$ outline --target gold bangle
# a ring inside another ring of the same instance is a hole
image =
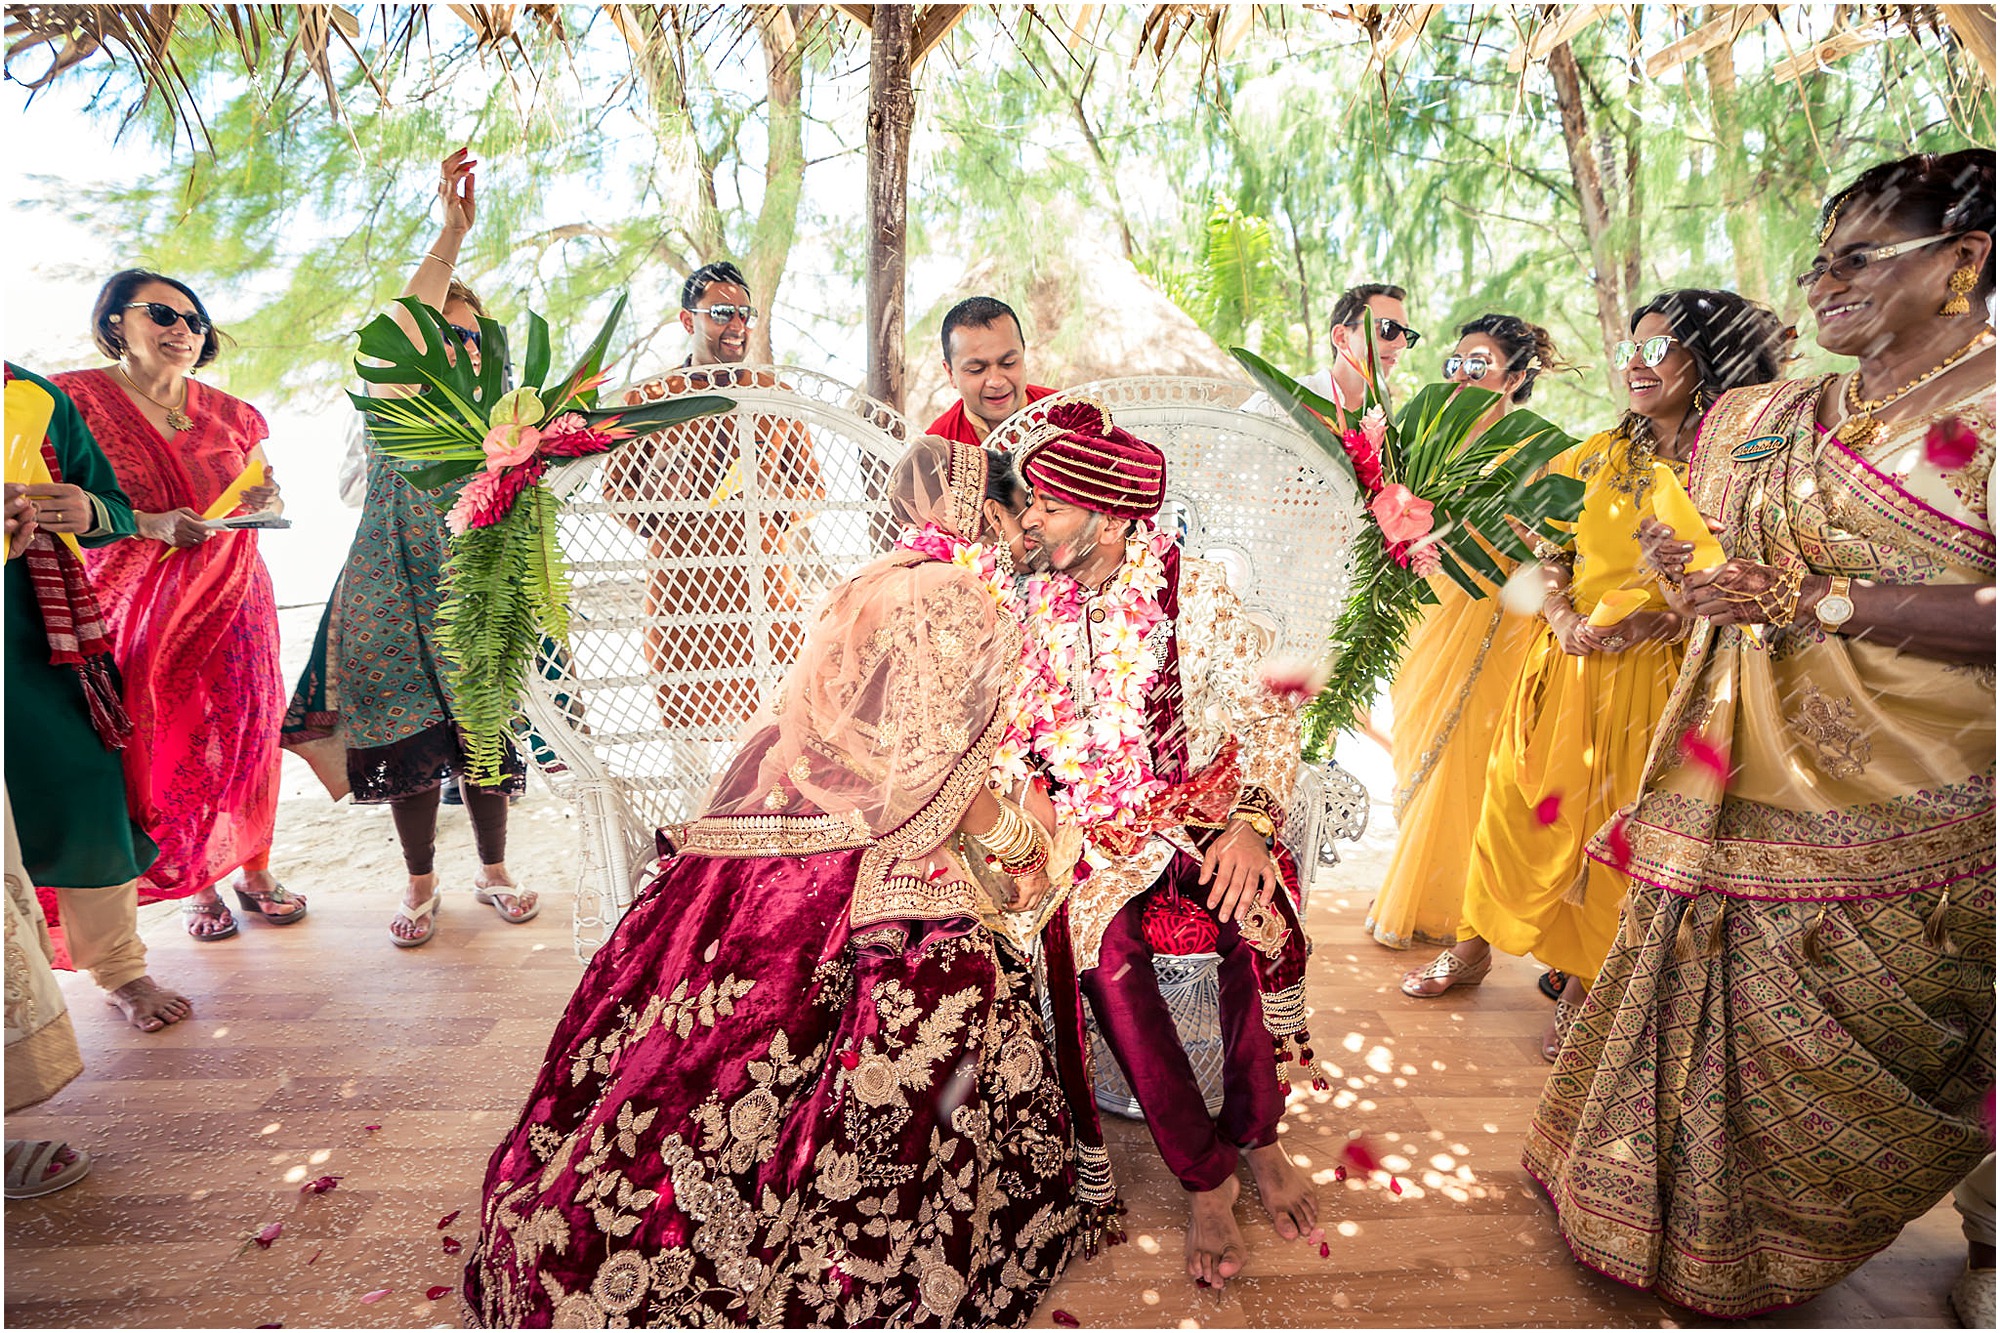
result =
[[[455,264],[451,261],[439,255],[434,250],[427,253],[427,258],[435,260],[440,263],[445,265],[447,269],[455,273]]]

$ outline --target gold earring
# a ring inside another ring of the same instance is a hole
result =
[[[1953,271],[1948,280],[1948,288],[1953,294],[1938,312],[1942,317],[1957,317],[1970,313],[1968,294],[1977,286],[1979,277],[1978,270],[1969,265],[1962,265]]]

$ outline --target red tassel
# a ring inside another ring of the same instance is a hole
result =
[[[1316,1091],[1331,1091],[1330,1085],[1324,1077],[1319,1075],[1315,1075],[1312,1080],[1311,1086]]]

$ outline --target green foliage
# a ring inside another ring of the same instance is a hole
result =
[[[473,781],[496,783],[527,669],[541,648],[544,631],[561,641],[567,634],[568,575],[555,541],[555,502],[540,485],[530,485],[512,509],[497,523],[453,537],[444,601],[439,612],[440,649],[448,664],[454,716],[464,733]]]

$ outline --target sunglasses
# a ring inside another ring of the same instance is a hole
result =
[[[754,328],[758,321],[758,309],[752,305],[715,304],[707,307],[697,308],[689,308],[691,312],[705,315],[716,327],[725,327],[739,316],[744,320],[746,327]]]
[[[1656,335],[1640,342],[1628,339],[1621,341],[1614,346],[1612,353],[1613,366],[1627,366],[1635,354],[1639,355],[1643,364],[1649,368],[1659,366],[1668,354],[1671,346],[1681,340],[1669,335]]]
[[[1388,317],[1377,317],[1375,331],[1378,342],[1387,342],[1402,339],[1408,348],[1414,348],[1420,341],[1423,335],[1417,330]]]
[[[452,324],[448,326],[459,339],[462,344],[475,349],[481,346],[481,334],[479,329]]]
[[[1448,355],[1443,364],[1443,377],[1448,380],[1458,378],[1462,372],[1467,380],[1482,380],[1495,364],[1484,355],[1476,353],[1468,356],[1456,354]]]
[[[1794,281],[1801,290],[1808,290],[1822,278],[1829,275],[1842,282],[1850,281],[1864,271],[1871,263],[1892,258],[1955,237],[1957,233],[1944,233],[1875,248],[1851,252],[1826,261],[1817,261],[1806,271],[1797,275]]]
[[[191,333],[197,336],[204,336],[210,326],[209,321],[198,313],[178,311],[168,304],[160,302],[130,302],[123,309],[144,309],[155,325],[164,328],[172,327],[177,321],[184,321]]]

